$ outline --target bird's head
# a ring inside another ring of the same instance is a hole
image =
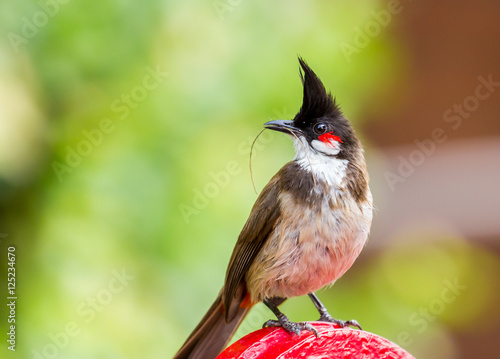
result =
[[[299,58],[301,70],[300,74],[303,86],[303,102],[299,112],[295,116],[293,120],[276,120],[265,123],[263,127],[289,134],[295,138],[297,155],[304,150],[315,155],[326,156],[349,160],[361,146],[348,119],[343,116],[342,112],[331,95],[325,88],[321,81],[303,59]]]

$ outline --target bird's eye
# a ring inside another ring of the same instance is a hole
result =
[[[323,123],[316,123],[313,128],[314,132],[318,135],[320,135],[324,134],[327,130],[327,126]]]

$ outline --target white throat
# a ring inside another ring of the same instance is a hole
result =
[[[336,141],[335,146],[328,146],[322,142],[315,140],[311,142],[315,150],[311,149],[304,137],[300,137],[300,140],[296,138],[294,140],[294,145],[296,153],[294,160],[305,170],[313,173],[316,178],[324,180],[330,185],[337,188],[341,188],[344,187],[343,183],[346,176],[346,172],[348,161],[331,156],[339,153],[341,144]]]

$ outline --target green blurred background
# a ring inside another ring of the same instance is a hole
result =
[[[498,172],[499,96],[495,91],[464,119],[457,131],[442,119],[444,111],[474,94],[480,76],[497,78],[499,46],[490,36],[499,32],[497,2],[386,2],[373,0],[292,2],[288,1],[127,1],[29,0],[0,2],[0,211],[1,300],[0,321],[3,334],[7,332],[7,247],[16,246],[17,291],[16,352],[8,351],[7,335],[2,336],[1,357],[44,358],[171,358],[212,302],[221,287],[232,248],[256,198],[248,170],[250,144],[266,120],[293,117],[302,102],[297,57],[302,55],[333,93],[365,144],[377,209],[371,241],[354,266],[334,287],[318,293],[335,317],[358,320],[366,330],[385,336],[421,358],[462,358],[497,354],[492,336],[499,328],[499,275]],[[294,153],[286,136],[264,132],[253,152],[253,174],[258,191]],[[429,139],[434,128],[445,128],[448,138],[407,177],[392,187],[386,173],[396,173],[403,158],[417,150],[415,139]],[[282,306],[292,320],[314,320],[318,315],[308,298],[294,298]],[[238,336],[259,328],[273,314],[259,304],[243,324]]]

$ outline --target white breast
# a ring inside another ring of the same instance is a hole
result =
[[[249,269],[247,276],[247,285],[253,301],[260,301],[267,297],[281,297],[285,298],[304,295],[315,291],[327,285],[332,284],[349,269],[359,254],[367,239],[371,223],[372,215],[371,193],[368,201],[360,208],[350,195],[337,209],[332,210],[326,197],[322,205],[321,214],[317,211],[305,206],[298,208],[290,193],[284,193],[279,196],[282,204],[282,219]]]

